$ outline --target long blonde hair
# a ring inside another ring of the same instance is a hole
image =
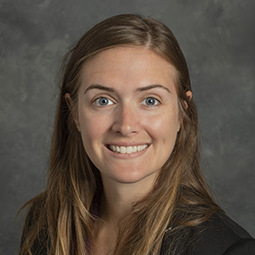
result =
[[[130,14],[115,16],[105,20],[91,28],[78,42],[68,54],[64,63],[63,76],[57,107],[49,164],[49,173],[46,191],[31,200],[27,203],[30,207],[25,225],[20,254],[30,254],[31,251],[43,249],[47,250],[47,254],[64,255],[74,254],[84,255],[89,254],[89,241],[92,237],[93,223],[97,219],[93,207],[98,206],[95,198],[102,192],[102,184],[99,172],[88,157],[84,149],[80,135],[76,128],[72,115],[76,109],[80,70],[86,61],[96,54],[106,49],[122,45],[146,46],[174,65],[178,73],[178,80],[176,85],[181,119],[181,128],[178,134],[174,150],[161,170],[153,189],[146,197],[134,204],[130,212],[121,221],[117,243],[114,254],[127,254],[132,255],[139,254],[159,254],[166,227],[171,224],[173,234],[179,229],[195,226],[205,221],[214,213],[220,209],[215,203],[209,192],[201,172],[199,162],[199,147],[197,129],[197,113],[193,100],[188,98],[186,94],[191,88],[189,73],[185,59],[177,41],[170,29],[160,22],[150,18],[144,18],[137,15]],[[74,103],[73,110],[69,109],[64,97],[69,92]]]

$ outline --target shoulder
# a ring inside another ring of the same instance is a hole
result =
[[[195,229],[195,240],[193,244],[193,248],[194,254],[201,254],[214,255],[218,254],[220,255],[225,254],[232,255],[239,254],[246,255],[250,255],[255,254],[255,240],[240,226],[226,215],[222,213],[217,213],[210,218],[210,219],[200,226]]]
[[[43,217],[44,215],[45,209],[44,211],[46,196],[46,192],[45,192],[38,195],[26,203],[23,207],[25,209],[26,206],[27,211],[25,223],[25,228],[26,226],[29,230],[34,224],[37,224],[39,219]]]
[[[22,254],[29,249],[31,249],[32,254],[47,254],[48,240],[48,235],[46,232],[46,219],[44,207],[45,203],[45,195],[46,194],[42,193],[37,196],[26,203],[25,206],[27,206],[27,213],[21,239],[20,249],[20,253]],[[24,253],[28,255],[28,252]]]
[[[179,233],[177,233],[180,245],[178,245],[177,249],[175,254],[182,255],[241,255],[251,255],[255,254],[255,240],[250,236],[248,232],[223,213],[215,213],[212,217],[202,224],[196,227],[190,228],[185,228]],[[166,233],[163,244],[161,254],[173,254],[167,250],[173,240],[173,239],[177,239],[173,236],[168,236],[167,237],[168,233]]]

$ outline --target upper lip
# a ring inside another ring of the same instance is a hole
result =
[[[114,142],[110,143],[106,143],[106,146],[114,145],[117,146],[122,146],[126,147],[133,146],[146,145],[150,145],[150,143],[144,142],[139,143],[135,142],[128,143],[126,142],[121,143],[119,142]]]

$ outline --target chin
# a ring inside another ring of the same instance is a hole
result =
[[[146,183],[154,183],[157,173],[157,171],[150,173],[143,173],[142,175],[141,171],[137,171],[139,172],[132,172],[134,173],[129,172],[125,174],[115,175],[114,174],[111,178],[116,182],[122,184],[141,184],[141,189],[142,187],[142,185]]]

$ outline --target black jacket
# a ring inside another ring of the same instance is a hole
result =
[[[164,239],[160,255],[229,255],[255,255],[255,240],[242,228],[228,217],[222,213],[217,213],[203,224],[197,227],[186,229],[184,230],[185,232],[176,233],[173,238],[170,231],[166,232]],[[173,239],[179,241],[177,247],[171,247]],[[177,250],[174,252],[174,248]]]
[[[217,213],[203,224],[193,228],[186,228],[172,235],[170,230],[166,232],[163,241],[160,255],[255,255],[255,240],[242,228],[228,217],[222,213]],[[32,255],[47,255],[47,246],[45,242],[47,235],[43,235],[40,239],[35,242],[32,248]],[[172,246],[173,243],[177,243],[177,246]],[[122,255],[128,255],[127,253]]]

